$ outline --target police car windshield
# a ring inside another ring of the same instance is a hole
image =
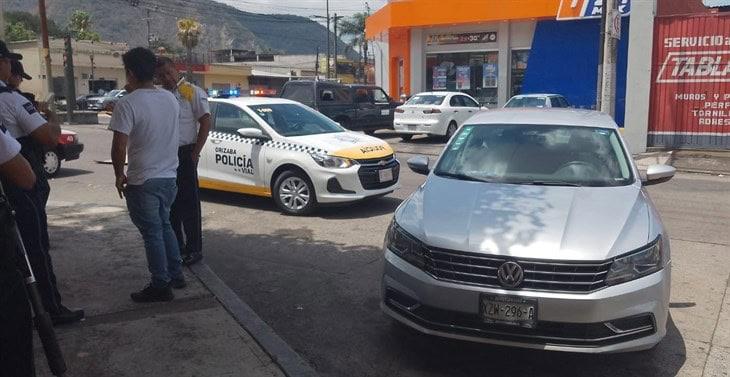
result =
[[[267,105],[257,105],[249,106],[254,112],[278,133],[283,136],[289,137],[344,132],[346,131],[335,122],[323,115],[302,105],[294,104],[269,104]]]

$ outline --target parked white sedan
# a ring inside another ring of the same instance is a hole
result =
[[[394,120],[394,130],[404,140],[410,140],[413,135],[422,134],[444,136],[448,140],[466,120],[483,109],[474,98],[466,94],[458,92],[426,92],[415,95],[403,105],[395,109]]]

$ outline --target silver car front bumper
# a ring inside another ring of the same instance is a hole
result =
[[[652,348],[666,335],[671,271],[670,266],[654,274],[629,282],[588,293],[566,293],[513,290],[467,285],[441,281],[412,265],[386,249],[382,288],[382,298],[381,307],[385,313],[397,320],[423,333],[455,339],[509,346],[548,350],[588,353],[603,353],[636,351]],[[486,293],[511,295],[538,300],[538,323],[535,329],[485,324],[479,318],[479,296]]]

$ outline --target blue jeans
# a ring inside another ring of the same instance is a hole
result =
[[[125,194],[127,205],[131,220],[141,233],[144,242],[149,270],[152,276],[150,284],[154,287],[166,287],[172,279],[178,279],[183,277],[181,263],[181,258],[178,243],[170,222],[170,208],[176,196],[177,187],[175,178],[157,178],[147,180],[143,185],[128,185]]]

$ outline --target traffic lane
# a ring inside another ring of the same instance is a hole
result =
[[[622,375],[676,375],[681,369],[683,374],[691,374],[703,365],[704,351],[710,341],[704,333],[714,324],[708,319],[716,314],[723,296],[702,286],[703,276],[686,271],[688,262],[703,251],[702,244],[675,245],[675,279],[684,286],[674,290],[680,300],[673,299],[673,310],[682,320],[681,332],[672,320],[667,338],[654,350],[635,354],[598,356],[565,354],[487,346],[423,336],[394,325],[379,311],[379,287],[382,268],[382,238],[391,216],[387,209],[414,190],[424,179],[405,168],[402,174],[404,188],[392,196],[352,206],[326,209],[321,212],[317,221],[279,216],[271,203],[261,201],[263,213],[258,212],[238,232],[221,229],[221,233],[207,233],[206,250],[211,250],[207,259],[212,268],[281,335],[324,375],[352,374],[369,376],[406,375],[477,375],[489,372],[522,375],[563,375],[570,374],[615,375],[618,367]],[[706,194],[720,197],[727,182],[680,174],[675,182],[651,188],[661,212],[672,205],[678,212],[693,205],[700,197],[688,196],[683,204],[675,203],[675,196],[686,186],[700,186]],[[729,265],[709,255],[696,268],[715,266],[713,281],[728,276],[720,267]],[[668,228],[684,225],[681,218],[667,222]],[[236,250],[229,245],[247,245],[246,251]],[[694,291],[694,297],[687,297],[688,291]],[[507,365],[502,360],[516,361]],[[686,340],[683,333],[691,333]]]

